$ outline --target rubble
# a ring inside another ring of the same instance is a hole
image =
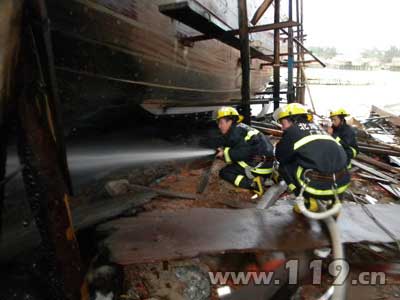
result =
[[[211,292],[211,286],[208,277],[209,266],[197,259],[172,262],[165,263],[157,263],[142,265],[133,265],[125,269],[125,281],[127,293],[121,295],[121,299],[139,300],[143,299],[172,300],[205,300],[210,298]]]
[[[211,292],[211,288],[208,275],[204,272],[197,266],[184,266],[176,268],[175,273],[176,277],[183,283],[187,286],[186,287],[183,292],[185,299],[190,300],[204,300],[209,299]]]
[[[105,186],[106,191],[110,194],[109,195],[113,197],[121,195],[126,194],[129,192],[129,181],[125,179],[121,179],[121,180],[107,182]]]

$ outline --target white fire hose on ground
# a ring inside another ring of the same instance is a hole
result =
[[[333,259],[333,266],[338,275],[336,276],[335,281],[338,284],[333,287],[334,289],[331,300],[346,300],[346,279],[348,272],[348,266],[343,259],[345,259],[344,250],[340,235],[339,229],[334,218],[340,211],[342,206],[339,198],[336,192],[336,179],[334,175],[334,184],[333,188],[335,199],[333,206],[329,209],[326,209],[325,205],[318,201],[319,206],[322,211],[320,212],[312,212],[307,209],[305,205],[305,200],[303,194],[310,180],[307,178],[305,179],[306,183],[304,184],[300,193],[295,200],[301,213],[308,218],[316,220],[323,220],[327,227],[329,232],[332,243]]]

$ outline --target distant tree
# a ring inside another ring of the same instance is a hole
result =
[[[400,57],[400,49],[394,46],[391,46],[389,49],[384,52],[383,58],[383,62],[388,63],[390,63],[394,57]]]
[[[361,56],[364,58],[373,58],[378,60],[383,63],[390,63],[394,57],[400,57],[400,49],[395,46],[391,46],[389,49],[385,50],[380,50],[376,48],[368,49],[364,49],[366,50],[362,51]]]
[[[335,47],[311,47],[310,50],[317,56],[325,59],[329,59],[334,57],[339,54],[338,53]]]
[[[362,58],[375,59],[379,60],[380,61],[382,60],[384,55],[384,51],[382,51],[378,49],[376,47],[371,49],[366,49],[361,52],[361,54]]]

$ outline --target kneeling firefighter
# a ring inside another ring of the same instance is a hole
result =
[[[332,127],[328,129],[328,133],[330,133],[343,147],[347,155],[348,168],[351,168],[351,159],[355,158],[359,152],[358,147],[355,131],[351,126],[346,123],[345,117],[350,115],[342,108],[335,111],[330,112],[330,116],[332,123]]]
[[[236,186],[243,188],[253,190],[257,195],[262,195],[264,191],[264,179],[271,175],[273,163],[273,147],[270,141],[259,131],[245,124],[241,123],[243,116],[239,115],[238,111],[232,107],[221,107],[217,113],[217,120],[219,129],[223,136],[222,146],[218,148],[217,157],[225,160],[227,164],[220,172],[220,177]]]
[[[276,157],[279,162],[279,172],[288,185],[290,190],[294,192],[297,196],[302,192],[305,199],[305,203],[307,208],[312,211],[318,211],[318,205],[316,199],[321,200],[334,200],[348,188],[350,181],[350,176],[347,170],[347,157],[342,145],[324,131],[317,125],[309,121],[307,109],[302,105],[297,103],[292,103],[277,109],[274,113],[274,119],[282,124],[283,134],[282,138],[276,147]],[[299,212],[297,207],[295,205],[295,211]]]

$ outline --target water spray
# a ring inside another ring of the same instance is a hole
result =
[[[174,160],[181,160],[205,157],[215,155],[216,151],[212,149],[196,148],[182,148],[178,149],[173,149],[158,150],[150,149],[136,149],[120,151],[102,151],[96,150],[85,153],[82,151],[71,151],[68,155],[68,162],[71,169],[76,171],[90,169],[109,167],[117,167],[135,165],[139,165],[145,163],[152,163],[169,161]]]

